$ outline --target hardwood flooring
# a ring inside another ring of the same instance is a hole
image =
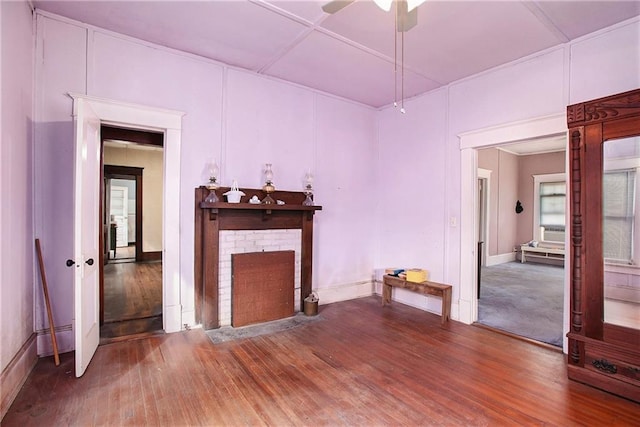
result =
[[[120,247],[116,248],[114,260],[135,260],[135,247],[134,243],[124,247]]]
[[[73,353],[62,354],[62,365],[56,369],[51,358],[40,360],[2,422],[2,426],[79,425],[452,425],[456,426],[519,425],[640,425],[640,405],[568,379],[564,354],[480,328],[453,321],[441,328],[439,317],[398,303],[382,308],[378,296],[361,299],[320,306],[318,320],[287,331],[213,345],[201,329],[100,346],[83,378],[73,378]]]
[[[104,323],[101,327],[100,335],[102,342],[113,338],[154,332],[162,330],[162,262],[152,262],[150,263],[107,263],[104,268]]]

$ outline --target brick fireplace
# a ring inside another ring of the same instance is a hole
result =
[[[310,294],[312,289],[312,255],[314,212],[323,209],[319,206],[305,206],[301,204],[307,196],[301,192],[277,191],[271,195],[274,199],[285,201],[284,205],[216,202],[210,205],[204,202],[208,192],[207,188],[201,187],[195,190],[195,216],[196,221],[195,240],[195,301],[196,321],[202,324],[206,330],[232,324],[231,275],[231,255],[237,253],[277,251],[289,250],[295,252],[294,265],[294,311],[302,311],[304,298]],[[244,201],[255,195],[259,198],[263,197],[262,191],[255,189],[240,189],[246,194]],[[229,189],[221,188],[217,194],[221,194]]]
[[[293,268],[294,276],[292,287],[295,301],[299,300],[301,292],[300,287],[301,230],[295,229],[279,229],[275,230],[229,230],[220,232],[219,255],[219,318],[220,326],[232,325],[232,256],[238,254],[257,253],[261,252],[268,253],[288,250],[294,252],[294,264]]]

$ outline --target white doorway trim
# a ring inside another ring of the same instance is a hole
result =
[[[566,135],[567,129],[565,112],[553,115],[541,117],[519,122],[515,122],[459,134],[461,153],[461,200],[473,200],[473,209],[465,209],[461,211],[460,229],[461,237],[461,256],[460,263],[461,267],[459,313],[459,320],[465,323],[470,324],[477,321],[478,312],[476,291],[477,283],[477,248],[476,239],[478,235],[478,218],[477,181],[478,177],[477,156],[477,149],[509,143],[519,142],[524,140],[557,135]],[[569,257],[565,257],[565,292],[563,330],[568,332],[568,276],[569,272],[568,263]],[[568,248],[568,240],[565,243]]]
[[[483,192],[482,193],[484,200],[478,200],[479,221],[481,219],[483,223],[478,223],[478,239],[482,236],[484,239],[483,251],[481,264],[486,266],[488,256],[490,241],[490,223],[489,219],[491,214],[490,207],[491,188],[490,187],[491,175],[492,171],[487,169],[478,168],[478,181],[482,180],[484,184]]]
[[[84,99],[96,113],[102,124],[106,124],[135,129],[160,131],[164,133],[163,220],[163,292],[163,328],[167,333],[181,331],[182,323],[180,265],[180,236],[179,232],[180,216],[179,203],[169,202],[180,200],[180,184],[181,130],[183,112],[143,106],[80,94],[70,93],[71,97],[75,99]]]

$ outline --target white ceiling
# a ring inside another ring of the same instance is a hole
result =
[[[173,1],[112,1],[82,0],[78,1],[32,0],[36,8],[113,31],[317,89],[376,107],[391,104],[395,98],[394,79],[394,14],[380,10],[371,0],[357,0],[332,16],[321,10],[325,0],[287,1],[283,0]],[[406,98],[568,41],[608,26],[640,15],[640,1],[607,0],[603,1],[564,0],[558,1],[523,1],[519,0],[485,1],[428,0],[418,8],[418,25],[404,35],[404,94]],[[398,97],[402,91],[398,82]]]
[[[558,152],[566,150],[567,143],[567,139],[566,135],[556,135],[556,136],[533,139],[511,144],[502,145],[497,148],[515,155],[522,156],[536,154]]]

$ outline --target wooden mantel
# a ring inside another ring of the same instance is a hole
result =
[[[315,211],[321,210],[322,206],[304,206],[305,194],[301,192],[277,191],[271,194],[274,200],[282,200],[286,204],[251,204],[247,202],[254,194],[260,199],[265,197],[261,189],[241,189],[245,194],[241,203],[233,203],[219,202],[210,204],[204,202],[210,191],[204,187],[195,188],[195,277],[195,312],[196,322],[201,323],[205,329],[219,328],[218,302],[219,294],[219,232],[223,230],[258,230],[281,229],[301,229],[301,277],[300,310],[302,310],[304,298],[310,294],[312,290],[313,218]],[[221,188],[216,191],[219,198],[223,200],[222,194],[230,188]]]

